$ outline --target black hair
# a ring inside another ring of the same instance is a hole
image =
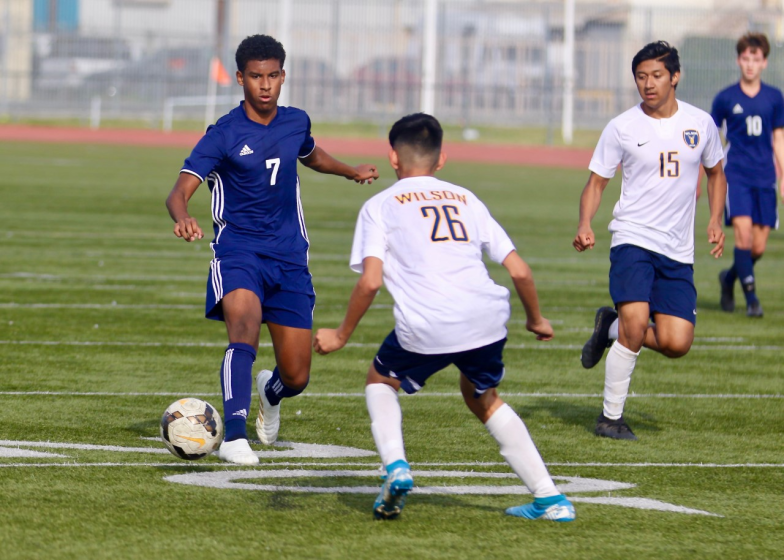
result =
[[[639,51],[632,60],[632,72],[635,77],[637,68],[642,62],[649,60],[657,60],[662,62],[671,76],[680,71],[680,63],[677,49],[665,41],[656,41],[648,44]]]
[[[443,130],[436,117],[423,113],[414,113],[406,116],[398,120],[391,128],[389,134],[389,141],[392,148],[397,149],[401,144],[413,148],[416,153],[423,156],[433,156],[437,158],[441,151],[443,136]]]
[[[247,63],[253,60],[260,61],[274,59],[279,61],[282,70],[286,57],[286,53],[281,43],[276,40],[272,37],[267,35],[256,34],[245,38],[238,47],[235,56],[235,60],[239,71],[244,73]]]

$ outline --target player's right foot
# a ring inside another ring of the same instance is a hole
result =
[[[757,301],[752,303],[747,306],[747,314],[746,312],[747,317],[759,318],[763,317],[763,310],[761,305],[759,301]]]
[[[598,418],[595,433],[598,436],[624,440],[639,440],[637,438],[622,416],[619,419],[613,420],[606,418],[603,413]]]
[[[734,295],[734,285],[728,285],[726,278],[730,270],[726,269],[720,272],[718,276],[721,288],[720,306],[723,311],[728,312],[733,312],[735,308]]]
[[[521,517],[534,520],[539,519],[561,522],[568,522],[573,521],[576,517],[574,506],[565,496],[559,495],[560,500],[553,503],[539,503],[539,499],[531,503],[519,506],[508,508],[505,513],[510,516]],[[544,501],[552,501],[546,499]]]
[[[259,398],[259,412],[255,423],[257,435],[262,444],[269,445],[273,444],[277,440],[280,424],[280,404],[272,406],[267,399],[265,390],[267,383],[273,375],[273,372],[269,370],[262,370],[258,375],[256,381]]]
[[[216,452],[216,456],[221,460],[225,462],[243,465],[255,465],[259,464],[259,458],[252,450],[247,439],[239,439],[228,442],[224,441]]]
[[[381,490],[375,501],[373,508],[375,518],[389,520],[397,518],[401,513],[405,503],[406,496],[413,487],[413,478],[410,469],[407,464],[402,462],[402,466],[395,468],[387,474],[384,482],[381,487]]]
[[[584,368],[589,369],[594,367],[601,359],[605,350],[613,343],[609,337],[609,330],[611,325],[618,316],[617,312],[611,307],[602,307],[597,310],[595,317],[595,324],[593,333],[583,347],[581,355],[581,362]]]

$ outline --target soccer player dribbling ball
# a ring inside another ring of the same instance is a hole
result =
[[[509,290],[493,283],[482,260],[483,251],[507,269],[527,314],[526,328],[542,341],[553,338],[552,326],[541,314],[530,267],[519,257],[512,242],[481,201],[467,189],[436,179],[433,174],[442,168],[447,157],[441,150],[443,132],[436,118],[421,113],[403,117],[391,127],[389,159],[399,181],[366,202],[358,218],[350,262],[352,270],[362,273],[351,296],[345,318],[337,329],[318,329],[314,341],[314,349],[323,355],[343,348],[372,302],[383,281],[395,301],[395,328],[386,338],[369,368],[366,384],[366,398],[373,436],[387,474],[373,508],[375,518],[392,519],[399,515],[414,482],[404,447],[398,389],[413,395],[422,388],[430,376],[453,363],[460,371],[460,389],[467,405],[497,441],[502,455],[535,497],[534,502],[507,509],[508,516],[571,522],[576,516],[572,504],[556,488],[521,418],[500,399],[496,390],[505,372],[502,356],[510,313]]]
[[[602,307],[596,313],[593,333],[582,349],[581,361],[584,368],[592,368],[600,361],[605,349],[610,347],[606,361],[603,412],[598,416],[595,432],[598,436],[628,440],[637,439],[623,417],[624,407],[636,361],[643,345],[673,359],[687,354],[694,339],[697,296],[693,276],[696,193],[700,164],[706,169],[710,212],[707,234],[708,242],[714,245],[710,252],[716,259],[722,255],[725,237],[720,223],[727,186],[722,166],[723,152],[718,131],[709,114],[675,98],[680,74],[678,51],[664,41],[647,44],[632,60],[632,71],[642,102],[614,119],[604,129],[589,165],[591,174],[581,196],[579,226],[572,245],[579,253],[593,248],[596,241],[590,223],[599,207],[603,191],[620,164],[622,168],[621,194],[608,229],[612,234],[609,280],[610,292],[615,308]]]
[[[209,127],[184,164],[166,204],[174,223],[174,234],[190,243],[204,236],[196,220],[188,214],[188,201],[204,179],[210,188],[214,238],[210,245],[214,253],[207,284],[206,318],[225,321],[229,342],[221,369],[225,430],[224,440],[216,455],[225,462],[248,465],[260,462],[249,444],[246,427],[253,391],[252,369],[258,348],[261,323],[266,321],[274,349],[276,368],[259,372],[256,382],[260,406],[255,430],[263,444],[271,444],[278,438],[280,400],[300,394],[308,384],[311,361],[312,315],[315,297],[308,266],[308,239],[301,205],[297,161],[319,172],[342,176],[359,183],[370,182],[379,177],[375,165],[350,166],[334,159],[314,143],[308,115],[300,109],[276,105],[285,79],[285,52],[281,43],[266,35],[254,35],[243,40],[236,51],[237,83],[243,87],[244,102]]]
[[[727,204],[725,210],[725,224],[734,226],[734,261],[730,269],[722,270],[719,276],[721,291],[720,304],[723,311],[734,312],[734,284],[739,279],[746,302],[747,317],[763,317],[763,309],[756,294],[754,265],[763,256],[771,228],[778,228],[778,204],[776,188],[777,181],[773,155],[784,170],[784,99],[780,90],[761,81],[761,74],[766,67],[770,46],[766,36],[760,33],[747,33],[736,43],[737,61],[741,75],[740,81],[719,92],[713,102],[711,114],[716,124],[720,128],[726,125],[725,137],[731,148],[727,150],[725,170],[728,184]],[[784,201],[784,182],[781,183],[781,196]]]

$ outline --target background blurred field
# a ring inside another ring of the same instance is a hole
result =
[[[717,274],[730,261],[710,259],[705,234],[707,203],[700,199],[696,240],[699,320],[694,348],[688,356],[674,361],[644,351],[634,377],[626,415],[641,441],[628,443],[596,439],[591,432],[601,406],[603,364],[588,372],[579,365],[579,349],[590,332],[595,308],[606,304],[609,236],[605,230],[619,187],[611,184],[594,226],[600,239],[595,251],[579,256],[570,246],[577,219],[578,198],[588,172],[450,162],[440,176],[475,190],[507,230],[534,271],[544,311],[556,328],[556,340],[540,344],[524,331],[524,313],[516,301],[510,328],[503,395],[525,420],[553,475],[591,477],[638,485],[611,495],[654,499],[721,515],[714,517],[577,503],[578,521],[566,525],[528,522],[503,517],[503,508],[528,501],[529,497],[412,495],[399,522],[373,522],[370,495],[310,494],[188,487],[162,480],[172,474],[226,469],[214,457],[192,466],[166,455],[59,448],[60,458],[0,457],[0,540],[5,558],[173,558],[193,555],[331,558],[357,557],[450,558],[472,556],[503,558],[778,558],[783,545],[782,366],[784,239],[776,232],[758,269],[758,289],[766,317],[756,321],[719,312]],[[210,252],[207,239],[191,245],[174,238],[163,202],[188,150],[69,145],[2,143],[0,147],[0,394],[1,444],[17,450],[16,440],[156,448],[159,415],[176,396],[199,395],[219,405],[218,370],[226,337],[222,324],[203,320],[203,303]],[[393,325],[389,296],[383,291],[351,341],[358,344],[333,356],[314,356],[312,381],[305,395],[284,404],[281,440],[336,445],[374,450],[362,393],[364,374],[377,346]],[[419,396],[402,399],[408,452],[415,469],[465,470],[465,484],[504,485],[504,480],[471,479],[470,472],[508,472],[493,441],[465,408],[458,394],[456,370],[436,375]],[[365,198],[392,183],[392,173],[380,160],[382,179],[369,188],[302,170],[303,200],[312,244],[311,265],[317,294],[316,327],[337,325],[356,277],[346,266],[356,214]],[[308,464],[320,469],[346,464],[338,459],[264,460],[258,471]],[[200,188],[191,207],[205,229],[210,226],[207,188]],[[320,477],[299,483],[326,486],[377,482]],[[260,350],[257,366],[271,366],[271,348]],[[349,460],[375,469],[377,457]],[[490,270],[499,283],[511,285],[494,264]]]

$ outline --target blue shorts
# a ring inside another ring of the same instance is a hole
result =
[[[697,294],[693,278],[693,265],[679,262],[657,253],[629,244],[624,244],[612,248],[610,252],[611,265],[609,278],[610,294],[615,305],[628,302],[649,302],[651,316],[656,313],[679,317],[696,325],[696,310]]]
[[[454,364],[477,388],[473,397],[477,398],[486,391],[499,385],[504,375],[504,367],[502,356],[506,338],[479,348],[455,353],[426,355],[408,351],[401,347],[394,330],[386,337],[373,362],[376,371],[382,375],[400,380],[402,389],[409,394],[415,393],[423,387],[430,376],[450,365]]]
[[[730,226],[733,218],[740,216],[748,216],[752,218],[752,223],[763,226],[768,226],[774,229],[778,229],[778,197],[776,187],[753,187],[738,181],[728,182],[728,187],[725,208],[725,225]]]
[[[222,249],[219,255],[209,263],[211,270],[207,281],[206,318],[224,321],[221,300],[225,295],[236,289],[250,290],[258,296],[262,307],[262,321],[295,328],[312,329],[315,294],[308,267],[289,263],[255,253],[241,250]]]

